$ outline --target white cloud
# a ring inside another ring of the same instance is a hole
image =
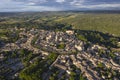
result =
[[[34,3],[33,1],[32,3],[33,0],[29,0],[28,4],[27,2],[25,2],[19,1],[21,2],[17,1],[15,1],[11,0],[13,1],[9,0],[5,0],[7,1],[2,0],[2,3],[0,3],[0,12],[6,12],[19,11],[19,12],[24,11],[57,11],[62,9],[50,6],[49,7],[47,6],[36,5],[37,1],[42,1],[42,0],[34,0]],[[44,0],[45,1],[47,0]],[[39,3],[40,3],[41,2],[39,2]]]
[[[61,9],[54,7],[41,6],[26,6],[26,7],[21,10],[24,11],[32,11],[30,10],[35,11],[57,11],[61,10]]]
[[[16,2],[9,0],[3,1],[5,0],[1,0],[0,7],[0,9],[9,9],[18,8],[22,8],[25,4],[22,3],[24,2]]]
[[[61,3],[65,2],[65,0],[56,0],[56,2]]]
[[[76,8],[80,8],[93,9],[98,9],[111,8],[119,8],[120,7],[120,3],[105,3],[107,2],[99,3],[94,2],[92,3],[94,4],[89,4],[93,2],[90,2],[87,0],[73,0],[74,1],[70,2],[70,5]]]
[[[84,0],[73,0],[73,1],[69,3],[72,5],[77,5],[75,6],[80,5],[81,5],[86,1]]]
[[[102,0],[103,1],[87,0],[0,0],[0,11],[52,11],[65,10],[72,9],[76,10],[84,8],[87,9],[117,9],[115,8],[120,9],[120,1],[116,2],[108,2],[108,1],[106,2]]]
[[[28,0],[27,2],[39,3],[44,3],[48,1],[46,0]]]
[[[90,8],[113,8],[120,7],[120,4],[109,4],[105,3],[107,4],[102,4],[92,5],[88,7]]]
[[[120,7],[120,4],[118,3],[119,4],[115,3],[108,4],[106,3],[102,3],[104,4],[100,4],[88,5],[84,5],[82,4],[78,5],[74,5],[75,7],[80,8],[95,9],[99,9],[110,8],[116,8]]]
[[[30,2],[26,5],[31,5],[31,6],[36,4],[34,2]]]

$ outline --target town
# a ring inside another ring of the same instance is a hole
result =
[[[78,33],[77,33],[73,30],[59,31],[50,30],[46,30],[34,28],[32,28],[28,30],[25,28],[18,28],[14,27],[16,28],[11,29],[11,31],[19,31],[19,39],[14,42],[7,43],[1,42],[0,43],[1,44],[0,49],[0,79],[3,80],[12,80],[20,78],[20,79],[31,80],[36,80],[34,79],[41,80],[87,80],[110,80],[108,79],[119,80],[120,78],[120,52],[118,51],[114,51],[114,52],[110,49],[104,46],[98,44],[94,44],[90,42],[87,42],[83,40],[81,40],[77,37]],[[41,74],[38,78],[34,78],[34,75],[32,75],[32,72],[36,72],[36,73]],[[38,69],[41,72],[37,72]],[[34,67],[36,66],[38,66],[38,67]],[[28,69],[30,68],[31,70]]]

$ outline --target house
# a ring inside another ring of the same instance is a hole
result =
[[[47,52],[42,51],[42,54],[45,55],[49,55],[49,53]]]
[[[97,45],[94,45],[91,47],[93,50],[102,49],[106,50],[107,48]]]
[[[120,42],[119,43],[118,41],[117,46],[120,47]]]
[[[70,35],[74,34],[74,31],[70,30],[67,30],[66,33]]]
[[[1,62],[4,58],[4,55],[2,54],[0,54],[0,60]]]
[[[66,71],[67,67],[62,65],[57,64],[53,65],[61,69]]]
[[[69,70],[65,71],[69,74],[71,74],[71,72]]]
[[[75,47],[77,50],[82,51],[83,50],[81,46],[75,45]]]

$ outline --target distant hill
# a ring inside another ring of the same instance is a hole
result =
[[[88,13],[84,14],[84,13],[79,14],[81,13],[76,13],[76,14],[68,16],[69,17],[63,17],[55,20],[58,22],[70,24],[74,27],[73,28],[77,29],[86,30],[92,30],[99,31],[112,34],[116,35],[120,35],[120,30],[119,32],[120,28],[120,14],[111,14],[113,13],[109,14],[111,13],[107,14],[101,13],[102,14]]]
[[[57,23],[68,24],[72,25],[74,29],[89,30],[99,31],[101,32],[113,34],[119,36],[120,36],[120,11],[110,10],[105,10],[107,11],[101,10],[98,10],[94,11],[64,11],[48,12],[19,12],[21,13],[16,12],[4,13],[5,12],[0,13],[0,18],[1,16],[0,22],[0,26],[3,26],[3,24],[7,25],[10,24],[17,24],[17,23],[21,24],[25,23],[35,25],[32,23],[42,23],[46,24],[47,23],[51,23],[51,24],[55,22]],[[3,18],[4,17],[6,18]]]

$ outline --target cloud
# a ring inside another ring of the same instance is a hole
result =
[[[61,3],[65,2],[65,0],[56,0],[56,2]]]
[[[60,10],[62,9],[58,8],[51,6],[38,5],[38,4],[42,4],[47,2],[47,0],[33,0],[35,1],[31,0],[5,0],[7,1],[2,0],[2,3],[0,3],[1,7],[0,5],[0,12],[6,12],[19,11],[19,12],[24,11],[56,11]]]
[[[16,2],[9,0],[1,0],[0,7],[0,11],[4,10],[2,9],[8,9],[6,10],[11,9],[19,9],[24,7],[26,5],[22,3],[24,2]]]
[[[23,2],[25,4],[31,5],[42,4],[47,2],[47,0],[13,0],[11,1],[18,2]]]
[[[90,9],[94,8],[92,9],[97,8],[104,8],[102,9],[107,8],[115,8],[120,7],[120,4],[114,3],[115,4],[111,4],[103,3],[105,4],[100,4],[94,5],[82,6],[86,8],[92,8]]]
[[[73,1],[69,3],[72,5],[81,5],[86,1],[84,0],[73,0]]]
[[[30,7],[26,7],[21,10],[24,11],[31,11],[32,8],[32,11],[58,11],[62,10],[54,7],[41,6],[28,6]]]
[[[71,2],[71,5],[77,8],[81,8],[92,9],[105,9],[116,8],[120,8],[120,2],[114,2],[110,1],[112,2],[107,2],[107,0],[106,1],[106,2],[103,0],[95,2],[93,1],[95,0],[88,0],[90,1],[86,0],[73,0],[75,1]]]
[[[51,11],[66,10],[80,10],[87,9],[85,10],[94,9],[92,10],[97,9],[120,9],[120,0],[0,0],[1,1],[0,6],[0,11]]]
[[[36,2],[42,3],[47,2],[47,0],[12,0],[10,1],[19,2],[31,2],[38,3]]]

